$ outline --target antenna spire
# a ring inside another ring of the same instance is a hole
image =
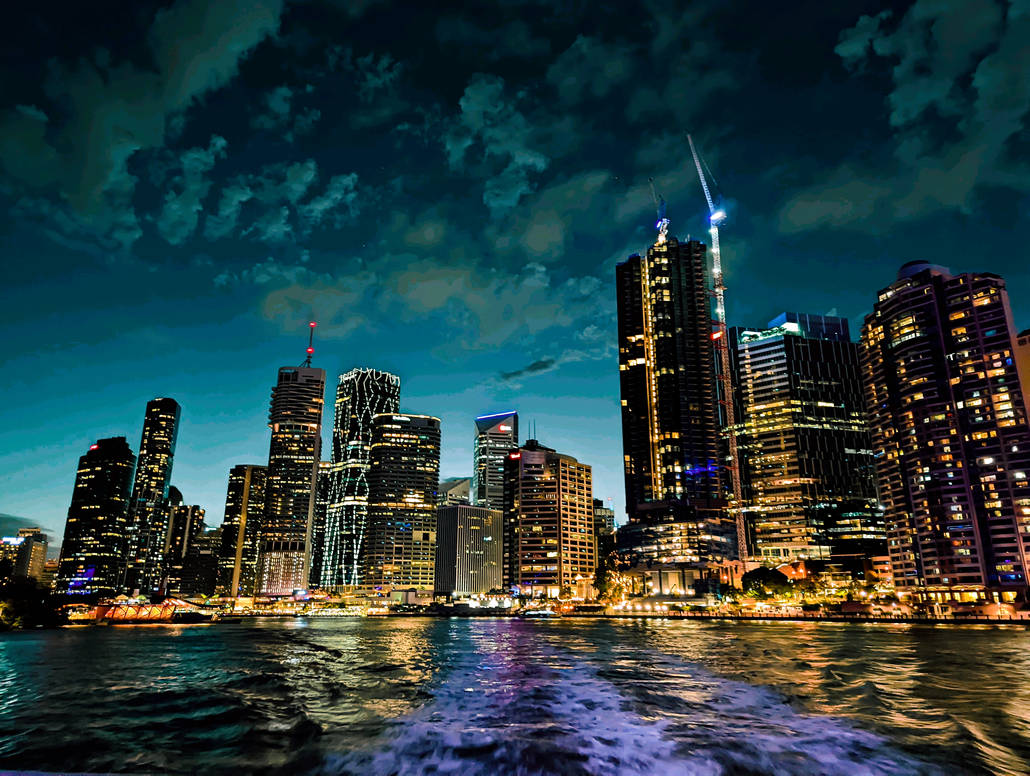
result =
[[[314,351],[313,344],[313,336],[317,324],[314,320],[309,323],[309,343],[306,352],[306,357],[303,366],[310,367]]]

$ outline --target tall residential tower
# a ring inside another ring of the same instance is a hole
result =
[[[880,291],[873,312],[865,318],[861,340],[861,367],[881,498],[886,510],[887,537],[894,583],[900,595],[933,601],[1011,600],[1026,595],[1030,543],[1030,430],[1014,357],[1014,330],[1004,280],[990,273],[951,274],[947,269],[921,261],[903,265],[895,282]]]

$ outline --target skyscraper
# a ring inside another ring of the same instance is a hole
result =
[[[158,397],[147,403],[133,488],[128,510],[128,540],[124,588],[130,593],[136,589],[145,594],[155,591],[160,582],[164,561],[162,553],[167,526],[164,518],[181,410],[175,399]]]
[[[166,522],[168,527],[162,550],[164,561],[163,577],[159,584],[167,594],[176,595],[182,592],[182,580],[187,558],[195,540],[204,530],[205,510],[198,505],[185,505],[180,502],[171,504],[166,509]]]
[[[218,588],[219,594],[233,597],[250,596],[254,591],[258,541],[258,534],[264,510],[267,467],[255,465],[237,465],[230,470],[220,544]]]
[[[518,415],[515,410],[476,417],[475,422],[475,435],[473,455],[473,477],[470,492],[470,499],[472,504],[493,509],[503,509],[504,487],[504,462],[509,451],[518,447]]]
[[[447,506],[471,503],[471,477],[453,477],[445,480],[440,483],[437,499],[438,506]]]
[[[437,512],[437,536],[435,570],[435,592],[445,595],[486,593],[502,586],[502,512],[488,508],[463,504],[438,507]]]
[[[436,493],[439,481],[440,439],[440,419],[423,415],[380,414],[373,418],[370,456],[367,536],[362,555],[362,586],[433,591],[436,547]]]
[[[43,576],[48,544],[47,536],[38,528],[19,528],[17,536],[5,537],[0,538],[0,580],[6,576],[15,577],[25,577],[41,580]]]
[[[885,555],[886,545],[882,516],[877,503],[872,451],[862,395],[857,344],[851,341],[845,318],[783,312],[764,329],[739,332],[736,362],[741,403],[739,447],[743,452],[742,478],[748,485],[741,505],[753,528],[753,556],[772,563],[835,556],[843,560]]]
[[[328,476],[328,497],[321,551],[322,560],[320,586],[327,589],[361,585],[361,556],[366,536],[369,489],[368,474],[372,436],[373,417],[378,414],[395,413],[399,410],[400,378],[390,373],[368,368],[356,368],[339,377],[336,396],[330,470]]]
[[[314,516],[312,521],[311,544],[311,559],[309,585],[313,588],[322,588],[322,583],[327,514],[330,497],[330,492],[332,465],[330,461],[321,461],[319,465],[316,484],[316,492]]]
[[[558,597],[564,587],[575,587],[578,580],[593,578],[597,563],[591,468],[572,457],[543,446],[536,440],[529,440],[520,449],[509,451],[505,459],[504,502],[504,582],[506,587],[517,587],[522,595]]]
[[[127,524],[127,506],[136,458],[123,436],[97,440],[79,460],[77,474],[63,538],[60,563],[56,585],[58,592],[73,594],[114,594],[118,589],[126,546]]]
[[[1030,417],[1030,328],[1018,333],[1015,338],[1014,355],[1028,417]]]
[[[709,293],[706,284],[706,247],[698,241],[681,242],[662,233],[643,258],[635,254],[616,267],[620,382],[626,501],[629,522],[618,531],[620,550],[639,561],[698,562],[735,555],[735,527],[728,518],[721,485],[717,399]]]
[[[1012,318],[1003,279],[987,272],[952,275],[947,269],[921,261],[903,265],[896,281],[880,292],[872,313],[866,317],[861,338],[861,364],[866,406],[871,427],[881,499],[885,507],[889,553],[894,582],[900,595],[931,601],[1011,600],[1027,591],[1028,537],[1030,533],[1030,432],[1014,359]]]
[[[304,366],[279,368],[277,386],[272,391],[269,419],[271,438],[267,473],[265,511],[259,533],[259,550],[257,592],[262,595],[283,596],[308,586],[311,529],[314,512],[316,483],[321,451],[321,428],[325,382],[325,370],[310,367],[310,357]]]

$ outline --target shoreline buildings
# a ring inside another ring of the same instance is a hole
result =
[[[1012,319],[1004,280],[990,273],[951,274],[946,268],[924,262],[910,262],[901,267],[896,281],[880,291],[872,313],[865,318],[861,340],[861,365],[881,498],[886,510],[887,537],[894,583],[900,595],[931,602],[993,600],[1011,601],[1027,592],[1028,546],[1030,519],[1030,436],[1025,405],[1015,363]]]
[[[435,576],[435,593],[446,595],[471,595],[487,593],[502,586],[503,537],[502,532],[502,511],[464,504],[443,506],[437,509]]]
[[[235,597],[252,595],[254,591],[258,544],[258,534],[264,510],[267,467],[256,465],[237,465],[230,470],[220,542],[219,567],[217,586],[219,594]]]

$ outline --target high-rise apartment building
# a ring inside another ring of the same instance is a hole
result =
[[[528,440],[525,445],[508,453],[505,460],[503,527],[504,531],[504,583],[506,587],[517,588],[522,595],[558,597],[564,588],[575,588],[579,581],[593,577],[597,563],[591,467],[573,458],[541,445],[537,440]]]
[[[473,456],[473,476],[470,491],[470,500],[473,504],[493,509],[503,508],[504,488],[504,462],[509,451],[518,447],[518,416],[516,410],[476,417],[475,422],[475,434]]]
[[[321,456],[321,428],[325,383],[325,371],[306,365],[298,367],[283,367],[279,369],[277,385],[272,392],[269,419],[271,438],[265,492],[265,510],[259,532],[259,548],[256,592],[261,595],[282,596],[307,588],[310,563],[312,521],[314,513],[318,466]]]
[[[230,470],[219,549],[217,592],[221,595],[236,597],[253,595],[257,557],[258,534],[264,511],[267,467],[255,465],[237,465]]]
[[[124,436],[97,440],[79,460],[77,475],[62,542],[61,557],[56,584],[59,593],[112,595],[118,590],[126,547],[127,527],[127,507],[136,459]]]
[[[437,511],[437,535],[435,570],[435,593],[450,595],[465,595],[487,593],[502,586],[502,556],[503,544],[501,511],[464,504],[439,507]]]
[[[440,419],[422,415],[380,414],[373,417],[368,476],[369,488],[367,534],[362,556],[362,585],[385,590],[413,588],[420,591],[432,591],[434,587],[436,544],[436,494],[439,482],[440,438]]]
[[[643,257],[635,254],[616,267],[620,382],[626,501],[629,522],[618,531],[620,550],[640,562],[701,562],[736,555],[735,526],[728,516],[722,485],[711,307],[706,278],[706,246],[698,241],[681,242],[662,233]]]
[[[1010,600],[1026,594],[1030,529],[1030,431],[1014,358],[1014,328],[1003,279],[990,273],[951,274],[947,269],[921,261],[903,265],[896,281],[880,292],[872,313],[866,317],[861,338],[861,364],[867,412],[871,427],[881,501],[885,505],[889,555],[894,582],[899,594],[930,601],[995,599]]]
[[[133,487],[128,509],[128,535],[124,589],[131,593],[137,589],[145,595],[157,590],[164,565],[162,553],[167,526],[165,520],[167,500],[181,411],[180,405],[173,399],[159,397],[147,402]]]
[[[162,552],[164,563],[162,578],[159,582],[159,588],[168,594],[175,595],[182,592],[182,580],[187,558],[196,539],[205,529],[205,510],[198,505],[184,505],[179,498],[179,503],[170,504],[166,510],[167,532],[165,536]]]
[[[847,320],[835,317],[783,312],[763,330],[744,330],[738,334],[736,366],[741,406],[738,447],[743,453],[742,479],[748,484],[741,506],[749,521],[754,544],[752,556],[770,564],[835,557],[854,561],[887,553],[882,514],[877,501],[872,450],[862,394],[857,343],[851,342]]]
[[[400,377],[386,372],[368,368],[356,368],[340,376],[337,386],[326,514],[321,551],[322,556],[320,586],[328,590],[361,585],[361,557],[366,538],[369,491],[369,470],[373,419],[377,414],[398,413],[400,396]]]

